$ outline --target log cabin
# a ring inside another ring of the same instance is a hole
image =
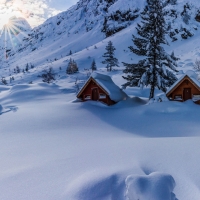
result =
[[[188,100],[188,99],[192,99],[194,103],[200,104],[200,83],[197,78],[197,74],[194,72],[190,70],[191,71],[186,72],[186,74],[182,75],[168,90],[166,93],[166,95],[169,99],[170,100],[178,101],[182,102]]]
[[[92,73],[92,74],[85,84],[84,84],[82,88],[77,95],[77,98],[82,100],[83,101],[93,100],[94,101],[99,101],[110,106],[111,105],[115,104],[120,101],[125,100],[126,100],[128,96],[127,96],[125,92],[124,92],[112,81],[111,77],[103,74],[97,73]]]

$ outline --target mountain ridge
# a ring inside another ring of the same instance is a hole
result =
[[[111,1],[105,0],[80,0],[77,4],[73,6],[68,10],[48,19],[42,24],[28,32],[25,37],[23,35],[20,40],[15,49],[9,49],[8,55],[5,58],[5,48],[1,47],[1,59],[0,63],[3,68],[10,68],[11,72],[16,66],[24,66],[28,63],[32,63],[41,70],[41,65],[49,66],[49,63],[62,66],[64,61],[69,59],[69,57],[74,57],[81,66],[82,69],[89,65],[90,57],[92,57],[102,66],[101,61],[102,59],[100,54],[93,56],[87,55],[96,45],[99,48],[104,48],[106,44],[103,42],[110,40],[117,40],[117,35],[126,34],[121,41],[114,42],[123,49],[117,50],[121,53],[116,52],[119,57],[119,60],[126,59],[130,60],[130,53],[127,58],[127,51],[128,43],[131,43],[131,35],[136,34],[135,25],[141,21],[139,15],[145,4],[145,0],[140,1],[126,0],[126,2],[121,0],[115,0]],[[168,16],[165,18],[168,25],[169,33],[168,40],[170,44],[177,41],[181,41],[183,42],[197,33],[200,25],[196,19],[198,15],[197,1],[194,1],[193,4],[187,2],[187,0],[178,0],[178,5],[173,4],[167,7]],[[81,52],[85,52],[85,58],[80,58]],[[109,30],[107,35],[105,28]],[[93,50],[92,54],[96,54]],[[12,73],[8,74],[4,76],[8,76]]]

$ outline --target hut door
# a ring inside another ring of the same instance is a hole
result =
[[[99,95],[98,88],[93,88],[92,91],[92,100],[96,100],[95,101],[99,100]]]
[[[191,88],[184,88],[183,95],[184,101],[189,100],[187,99],[191,99]]]

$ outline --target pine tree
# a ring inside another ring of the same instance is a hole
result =
[[[74,73],[78,72],[78,67],[77,63],[73,60],[72,65],[72,72]]]
[[[20,73],[21,70],[20,70],[19,66],[16,66],[16,73]]]
[[[156,87],[162,91],[166,92],[167,88],[173,84],[177,79],[172,71],[176,71],[177,64],[176,63],[177,59],[174,55],[174,52],[170,55],[164,51],[163,45],[168,44],[165,38],[165,36],[167,33],[166,25],[164,17],[165,15],[164,7],[166,6],[168,1],[163,2],[162,0],[147,0],[147,4],[141,14],[142,21],[141,24],[142,25],[138,24],[136,29],[139,36],[137,37],[133,35],[133,39],[132,40],[136,48],[132,46],[129,47],[130,51],[139,56],[143,56],[143,59],[138,62],[139,63],[133,64],[123,63],[126,68],[123,73],[127,73],[127,77],[123,76],[128,82],[123,87],[131,86],[129,87],[138,86],[142,87],[150,85],[150,92],[149,99],[154,98],[154,92]]]
[[[72,74],[78,72],[78,67],[76,62],[70,58],[70,60],[67,67],[66,72],[68,74]]]
[[[31,62],[30,64],[30,68],[33,69],[34,67],[34,66]]]
[[[96,70],[97,70],[96,64],[95,60],[93,60],[91,66],[91,68],[92,72]]]
[[[8,84],[6,79],[4,78],[6,77],[2,77],[1,80],[2,84],[7,85]]]
[[[106,47],[106,51],[103,56],[106,59],[101,63],[106,64],[107,71],[112,71],[112,68],[115,66],[119,67],[118,63],[118,59],[114,57],[114,51],[116,50],[111,41],[109,41],[107,46]]]

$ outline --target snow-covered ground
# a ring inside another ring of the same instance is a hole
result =
[[[76,102],[75,93],[61,86],[54,84],[37,83],[39,84],[19,85],[11,87],[1,86],[0,101],[2,106],[1,111],[0,145],[1,149],[0,158],[0,184],[1,188],[0,199],[8,200],[15,199],[28,199],[33,200],[37,199],[50,200],[60,199],[81,200],[128,200],[143,199],[147,198],[157,200],[164,199],[168,200],[175,199],[174,194],[178,199],[185,200],[190,199],[199,200],[200,178],[198,164],[200,162],[199,139],[200,134],[199,129],[200,107],[191,101],[183,103],[166,101],[166,102],[147,104],[148,91],[140,91],[140,89],[128,90],[128,93],[132,98],[109,107],[97,102]],[[133,97],[134,94],[141,97]]]
[[[84,33],[80,30],[81,34],[54,36],[49,37],[42,43],[33,43],[38,48],[34,51],[28,49],[2,62],[0,73],[9,82],[8,86],[0,85],[0,188],[0,199],[8,200],[95,200],[176,200],[200,199],[200,176],[198,164],[200,160],[200,152],[199,148],[200,138],[200,106],[195,104],[190,100],[183,103],[167,101],[162,92],[156,89],[156,96],[163,98],[164,102],[148,102],[149,88],[128,88],[124,91],[131,97],[110,107],[98,102],[89,101],[84,103],[76,100],[76,79],[79,87],[88,79],[88,71],[94,58],[97,65],[98,72],[110,75],[115,83],[120,87],[125,81],[122,77],[123,66],[121,62],[136,62],[139,58],[129,52],[128,46],[132,45],[131,38],[135,31],[136,23],[108,38],[104,38],[103,33],[99,32],[99,21],[90,32]],[[200,58],[200,50],[199,39],[200,31],[196,30],[194,36],[186,40],[180,39],[165,47],[169,53],[173,51],[180,58],[177,77],[193,68],[195,60]],[[111,39],[116,49],[116,57],[120,60],[120,67],[111,72],[107,72],[102,62],[102,56],[105,51],[105,47]],[[50,84],[42,83],[41,74],[43,70],[52,67],[57,74],[54,83]],[[79,72],[73,75],[66,75],[66,68],[70,57],[78,63]],[[13,69],[17,66],[24,70],[27,63],[31,63],[35,66],[27,72],[14,73]],[[120,1],[108,9],[115,10],[124,2]],[[70,12],[65,15],[75,17],[77,13]],[[77,27],[84,21],[82,17]],[[72,55],[68,55],[70,50],[74,51]],[[15,77],[10,83],[9,77]],[[141,0],[140,7],[144,6]],[[74,22],[72,17],[70,23]],[[124,4],[123,8],[129,5]]]

